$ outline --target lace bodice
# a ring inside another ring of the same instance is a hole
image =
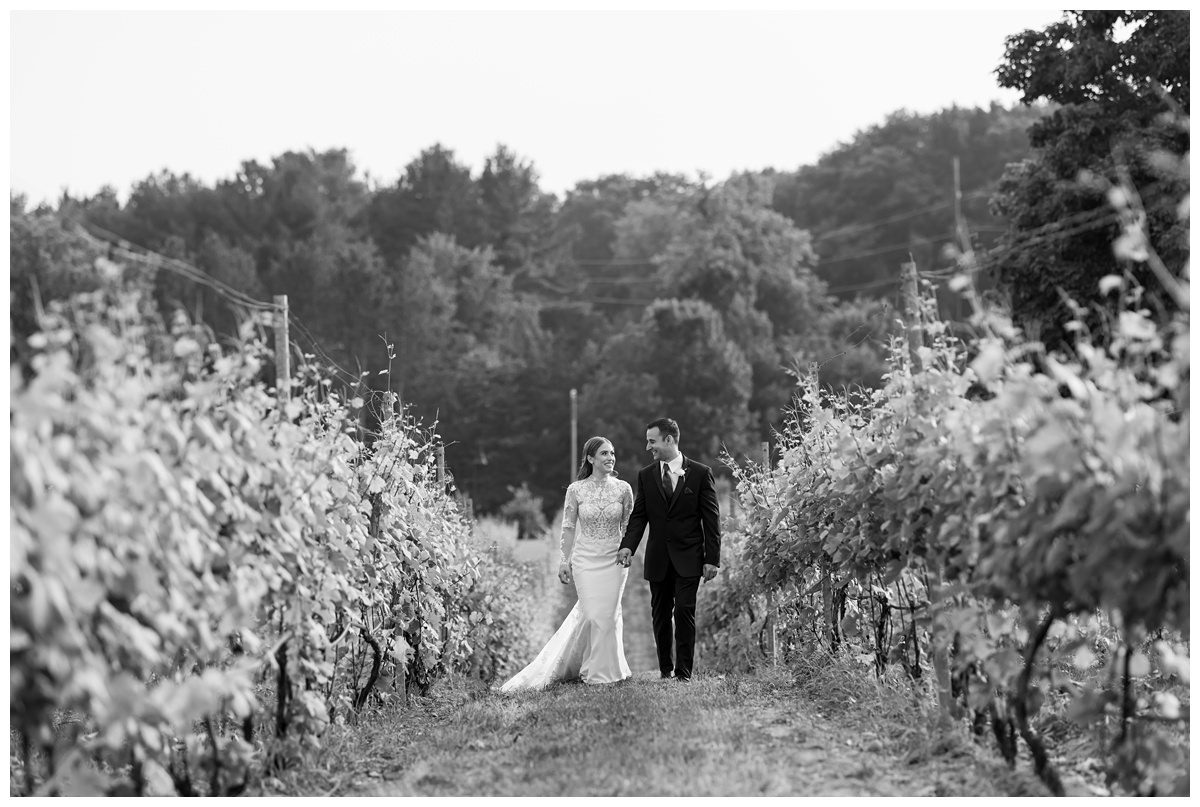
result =
[[[610,548],[615,552],[622,538],[633,508],[633,496],[631,486],[623,480],[610,478],[602,482],[587,479],[574,482],[568,487],[562,523],[563,535],[562,543],[563,557],[567,556],[566,547],[567,539],[573,532],[574,540],[571,551],[586,544],[589,550]]]

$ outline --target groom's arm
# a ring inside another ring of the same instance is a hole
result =
[[[704,537],[704,564],[719,567],[720,547],[721,542],[719,505],[715,487],[715,481],[711,469],[708,469],[704,479],[700,484],[698,493],[700,518]]]
[[[642,538],[647,522],[643,479],[640,473],[637,477],[637,490],[632,511],[619,549],[629,549],[631,554],[636,552]]]

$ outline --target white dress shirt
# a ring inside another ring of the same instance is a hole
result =
[[[659,474],[661,479],[663,467],[664,465],[671,470],[671,478],[672,484],[669,492],[673,492],[675,488],[679,483],[682,478],[683,455],[679,452],[673,459],[668,462],[660,462]]]

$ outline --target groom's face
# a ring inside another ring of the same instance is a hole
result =
[[[647,447],[654,462],[669,461],[674,458],[676,451],[675,441],[668,435],[662,435],[656,426],[646,431]]]

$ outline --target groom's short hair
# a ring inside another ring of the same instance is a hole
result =
[[[646,432],[656,427],[662,436],[670,435],[677,444],[679,442],[680,430],[677,422],[670,418],[663,417],[655,420],[649,423],[646,427]]]

